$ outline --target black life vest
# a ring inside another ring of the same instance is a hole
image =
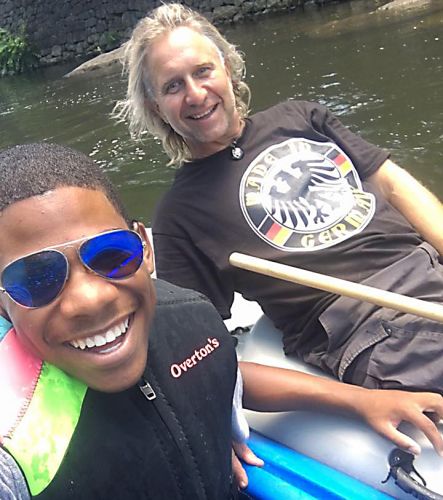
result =
[[[84,400],[80,417],[63,460],[51,482],[41,493],[33,497],[42,500],[138,500],[146,499],[225,500],[231,498],[231,415],[232,397],[236,376],[236,358],[232,340],[212,305],[199,294],[157,281],[158,306],[151,329],[147,368],[139,385],[119,393],[107,394],[88,389]]]

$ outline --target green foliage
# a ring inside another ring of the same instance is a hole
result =
[[[114,46],[119,45],[119,44],[121,40],[121,36],[117,32],[113,31],[107,31],[109,32],[105,33],[107,45],[110,46]]]
[[[98,52],[102,53],[103,52],[107,52],[114,49],[120,45],[121,41],[121,35],[114,31],[106,31],[100,36],[99,45],[97,48]]]
[[[19,73],[36,66],[36,56],[29,44],[23,26],[18,35],[13,35],[7,29],[0,28],[0,76],[2,76]]]

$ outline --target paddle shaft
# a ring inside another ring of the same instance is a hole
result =
[[[296,283],[364,301],[399,311],[438,321],[443,323],[443,306],[438,304],[387,291],[310,271],[235,252],[230,255],[229,262],[233,266],[268,276]]]

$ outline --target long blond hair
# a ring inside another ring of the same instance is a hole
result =
[[[130,40],[125,44],[122,62],[128,77],[128,82],[126,99],[119,101],[114,108],[113,116],[121,121],[127,120],[129,124],[129,131],[134,139],[139,140],[146,130],[155,137],[161,139],[163,147],[170,160],[169,164],[180,164],[191,159],[191,153],[183,138],[167,123],[160,116],[154,108],[154,97],[148,70],[149,51],[150,45],[156,38],[181,26],[185,26],[208,38],[217,48],[230,72],[234,95],[236,108],[241,118],[246,117],[249,111],[250,89],[243,80],[245,73],[245,63],[241,53],[221,35],[219,31],[204,17],[198,13],[178,3],[172,3],[163,5],[155,9],[146,17],[140,20],[133,31]],[[153,104],[147,106],[147,101]]]

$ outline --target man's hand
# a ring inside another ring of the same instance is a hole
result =
[[[244,443],[240,443],[233,441],[232,452],[232,469],[234,477],[238,485],[243,489],[247,487],[248,483],[248,478],[245,470],[240,460],[250,465],[261,467],[264,465],[264,462],[254,454],[250,448]]]
[[[355,410],[379,433],[392,441],[398,446],[416,455],[420,453],[420,446],[414,440],[397,429],[402,421],[411,423],[423,432],[432,444],[438,454],[443,455],[443,439],[435,423],[443,417],[443,396],[433,393],[414,393],[395,390],[369,390],[364,396]]]

